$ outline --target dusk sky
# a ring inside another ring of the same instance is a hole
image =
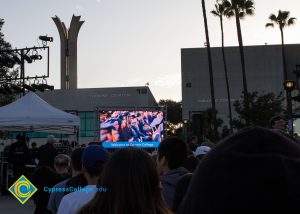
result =
[[[68,28],[73,14],[81,16],[81,20],[85,21],[80,30],[78,40],[78,88],[87,88],[133,86],[144,86],[147,82],[156,100],[165,99],[181,100],[181,59],[180,52],[181,48],[187,48],[204,47],[205,38],[201,4],[201,0],[82,0],[28,0],[24,1],[18,0],[1,1],[0,18],[4,19],[5,23],[2,31],[7,41],[15,48],[39,46],[37,39],[39,35],[46,35],[54,37],[54,43],[47,43],[50,47],[50,77],[47,83],[55,85],[56,89],[60,88],[60,43],[58,31],[51,17],[58,16]],[[255,5],[255,15],[242,21],[242,32],[245,45],[280,44],[280,33],[278,27],[265,29],[265,25],[271,12],[277,14],[279,9],[290,11],[292,17],[300,18],[298,11],[300,7],[299,0],[256,0]],[[209,14],[215,5],[215,0],[206,0],[206,6],[208,17],[211,46],[221,46],[219,19]],[[235,22],[234,18],[225,21],[225,46],[238,46]],[[290,27],[285,29],[285,43],[300,43],[300,24],[297,19],[295,26]],[[45,67],[35,70],[34,65],[26,65],[26,75],[34,75],[45,72]]]

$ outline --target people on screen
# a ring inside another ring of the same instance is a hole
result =
[[[100,113],[100,142],[133,142],[158,141],[160,142],[163,138],[163,128],[164,116],[162,111],[155,112],[143,111],[109,111]]]

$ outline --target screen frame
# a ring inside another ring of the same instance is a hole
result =
[[[155,112],[162,111],[164,116],[163,121],[163,129],[162,133],[165,139],[167,133],[165,129],[166,128],[167,114],[167,108],[163,106],[156,106],[154,107],[99,107],[95,108],[95,109],[97,124],[98,129],[97,130],[97,139],[98,143],[102,145],[103,142],[100,141],[101,136],[100,131],[100,117],[101,111],[148,111]],[[124,147],[120,147],[120,148],[124,148],[132,146],[136,146],[134,144],[138,142],[135,142],[130,145]],[[140,147],[143,148],[150,148],[157,149],[157,147]],[[158,146],[160,143],[159,141],[159,143]]]

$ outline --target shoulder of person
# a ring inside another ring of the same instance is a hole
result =
[[[72,207],[73,202],[72,201],[72,194],[67,194],[69,195],[65,195],[62,199],[58,209],[57,214],[69,214]]]

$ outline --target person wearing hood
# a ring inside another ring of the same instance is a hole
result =
[[[220,213],[224,214],[247,213],[288,213],[290,214],[299,213],[300,209],[300,146],[295,142],[279,132],[273,130],[262,128],[247,128],[219,142],[217,146],[208,153],[196,170],[188,188],[188,191],[179,208],[177,214],[186,214],[203,213],[207,214]]]
[[[166,201],[168,208],[172,208],[173,204],[173,200],[175,192],[175,188],[177,183],[183,175],[189,172],[183,166],[185,160],[186,160],[188,152],[187,151],[187,146],[185,142],[181,138],[175,137],[168,137],[161,142],[158,149],[157,165],[160,175],[160,180],[162,187],[162,191],[165,202]]]

